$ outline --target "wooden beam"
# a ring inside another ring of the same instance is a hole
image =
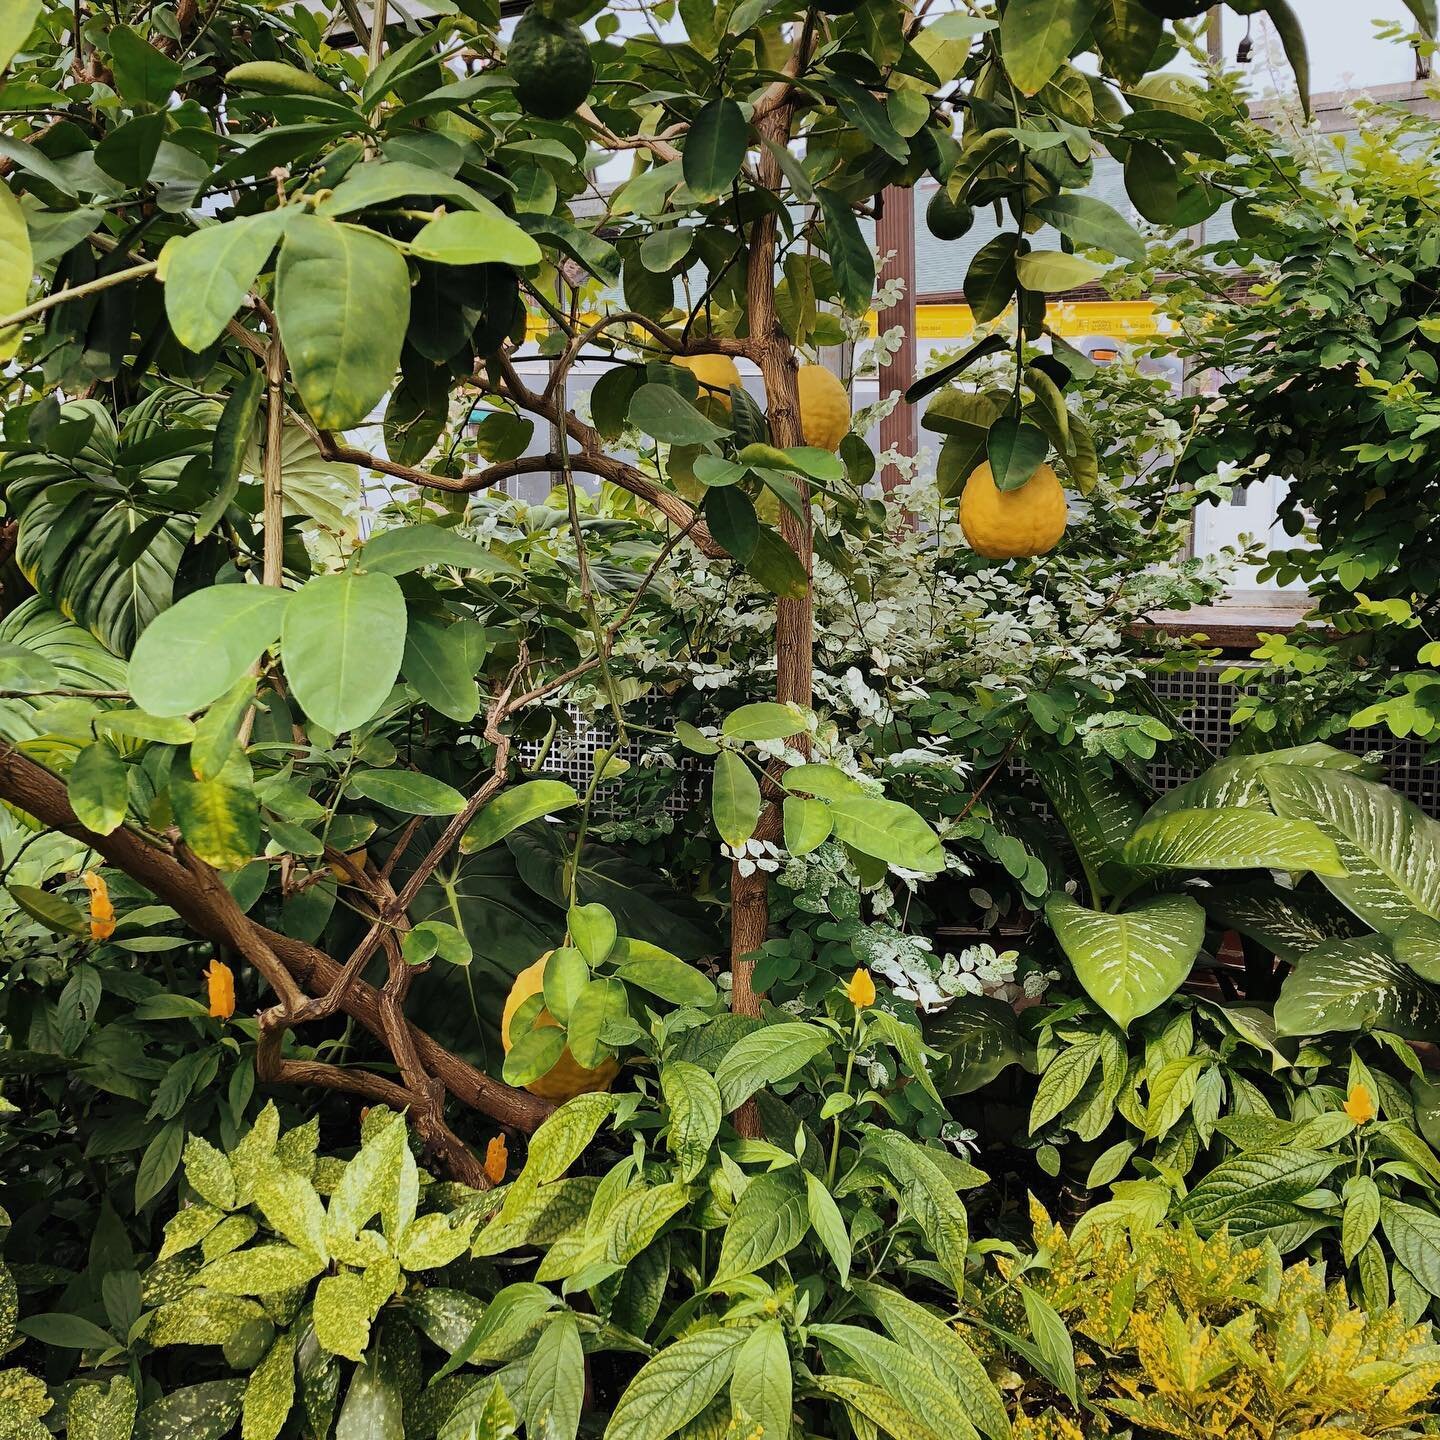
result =
[[[903,328],[904,340],[880,379],[882,393],[892,389],[906,390],[916,376],[916,302],[915,197],[913,189],[889,186],[882,193],[876,224],[876,245],[881,258],[894,251],[894,260],[887,267],[881,279],[900,278],[904,283],[904,292],[897,304],[878,313],[877,334],[896,326]],[[880,423],[881,450],[894,450],[911,457],[918,450],[918,431],[914,408],[902,400]],[[886,465],[881,472],[882,487],[887,493],[901,480],[901,473],[892,465]]]

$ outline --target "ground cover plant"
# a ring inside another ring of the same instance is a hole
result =
[[[1223,1295],[1182,1322],[1261,1336],[1234,1364],[1259,1388],[1281,1334],[1359,1327],[1357,1357],[1401,1345],[1355,1392],[1264,1390],[1274,1423],[1410,1426],[1429,1396],[1427,1308],[1440,1289],[1427,1089],[1395,1078],[1433,1026],[1434,825],[1325,749],[1221,762],[1176,798],[1149,795],[1143,767],[1161,744],[1206,759],[1155,699],[1128,625],[1149,607],[1213,594],[1218,574],[1182,557],[1183,525],[1204,487],[1174,469],[1184,447],[1138,376],[1102,375],[1046,328],[1047,301],[1147,251],[1134,222],[1083,192],[1099,146],[1121,155],[1142,217],[1184,226],[1226,199],[1198,161],[1218,148],[1195,83],[1167,70],[1201,6],[1032,0],[955,11],[867,4],[601,7],[554,0],[505,17],[483,0],[434,7],[17,4],[0,16],[3,615],[0,619],[0,1017],[7,1268],[0,1270],[0,1436],[389,1440],[790,1435],[1003,1436],[1172,1423],[1173,1383],[1143,1325],[1185,1287],[1154,1275],[1167,1244],[1234,1271]],[[878,264],[861,224],[927,174],[945,186],[933,223],[957,236],[979,206],[1002,217],[964,282],[981,332],[909,391],[939,449],[936,473],[871,451],[829,360],[871,307]],[[1150,1295],[1129,1335],[1099,1330],[1051,1234],[1029,1234],[1024,1190],[1076,1180],[1097,1191],[1089,1225]],[[1181,985],[1206,967],[1220,923],[1257,944],[1255,1007],[1204,1006]],[[1008,1144],[980,1153],[979,1113],[1036,1072]],[[1024,955],[940,939],[947,920],[992,930],[1002,913],[1027,927]],[[1325,893],[1355,915],[1335,948],[1293,943]],[[572,784],[546,763],[582,741],[572,706],[606,731]],[[1267,1211],[1232,1206],[1234,1167],[1267,1165]],[[1079,1381],[1087,1343],[1121,1357],[1112,1392]],[[1284,0],[1263,4],[1286,40],[1303,86],[1303,38]],[[504,482],[551,475],[546,505],[499,499]],[[691,775],[683,820],[660,824],[670,773]],[[1371,1309],[1315,1290],[1325,1261]],[[581,363],[602,371],[582,404],[567,384]],[[1246,894],[1204,881],[1249,871]]]

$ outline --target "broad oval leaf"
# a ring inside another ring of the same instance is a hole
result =
[[[1409,1039],[1430,1039],[1440,1032],[1440,993],[1393,956],[1385,937],[1364,936],[1321,944],[1298,959],[1283,984],[1273,1012],[1281,1035],[1321,1036],[1335,1032],[1385,1030]]]
[[[746,153],[748,132],[745,117],[736,101],[723,97],[708,102],[699,112],[691,124],[686,136],[682,162],[686,186],[697,200],[709,201],[727,193],[739,172]]]
[[[139,637],[129,663],[129,689],[138,706],[155,716],[177,716],[206,707],[229,691],[280,635],[290,593],[274,587],[229,583],[194,592],[161,613]]]
[[[1065,896],[1054,896],[1046,905],[1046,916],[1080,983],[1099,1007],[1123,1029],[1158,1006],[1176,990],[1190,972],[1204,939],[1205,913],[1196,901],[1186,896],[1161,896],[1119,914],[1092,911]]]
[[[275,308],[296,388],[317,427],[337,430],[362,423],[393,384],[410,315],[409,277],[405,261],[395,246],[371,232],[314,215],[301,215],[288,228],[277,267]]]
[[[462,793],[432,776],[415,771],[402,769],[363,770],[353,775],[346,786],[347,792],[373,801],[404,814],[432,816],[457,814],[464,809],[466,801]]]
[[[762,810],[762,800],[758,782],[747,763],[736,753],[726,750],[717,755],[712,783],[712,817],[721,839],[733,850],[742,847],[753,835]]]
[[[737,1352],[749,1332],[745,1327],[703,1330],[668,1345],[643,1366],[617,1402],[604,1435],[604,1440],[666,1440],[702,1412],[733,1373]]]
[[[281,236],[296,215],[280,210],[236,218],[170,240],[162,251],[158,274],[163,281],[166,314],[175,336],[188,349],[198,352],[212,345],[240,307]]]
[[[281,644],[286,676],[296,699],[311,719],[337,734],[362,724],[376,715],[396,682],[404,652],[407,618],[404,597],[395,578],[382,573],[346,574],[312,578],[292,595],[284,614]]]
[[[829,1047],[829,1033],[815,1025],[796,1021],[767,1026],[741,1038],[725,1054],[716,1068],[715,1079],[720,1089],[726,1113],[731,1113],[760,1089],[788,1078]]]
[[[502,791],[484,807],[462,837],[460,849],[466,853],[478,852],[494,844],[519,827],[541,817],[578,805],[579,797],[573,787],[565,782],[541,779],[525,782]]]
[[[918,812],[901,803],[871,796],[842,794],[830,801],[835,836],[862,853],[904,869],[926,874],[938,874],[945,866],[944,850],[938,836]]]
[[[410,243],[411,253],[421,258],[452,266],[497,263],[526,267],[540,263],[543,254],[535,241],[497,209],[487,205],[486,209],[455,211],[441,215],[427,223]]]

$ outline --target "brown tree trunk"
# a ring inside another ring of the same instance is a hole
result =
[[[782,448],[804,444],[793,347],[778,318],[775,302],[776,222],[768,213],[758,221],[751,235],[747,275],[747,296],[750,332],[748,354],[762,372],[773,442]],[[737,1013],[759,1017],[759,998],[752,986],[753,962],[745,958],[760,948],[768,934],[768,880],[763,870],[742,876],[737,864],[732,866],[731,965],[732,980],[731,1009]],[[810,587],[799,599],[776,599],[776,699],[808,707],[812,699],[813,641],[813,607]],[[813,555],[808,485],[798,485],[805,512],[799,518],[782,506],[780,532],[810,577]],[[760,134],[780,145],[788,142],[791,108],[784,104],[759,123]],[[775,841],[781,834],[781,807],[773,800],[767,803],[755,833],[758,839]],[[767,147],[760,151],[759,178],[763,187],[778,189],[782,179],[780,167]],[[751,1100],[735,1116],[736,1129],[743,1135],[759,1136],[759,1114]]]

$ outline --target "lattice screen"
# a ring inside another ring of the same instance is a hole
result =
[[[1159,676],[1152,681],[1154,689],[1208,748],[1218,755],[1225,754],[1235,733],[1229,719],[1237,693],[1233,686],[1220,683],[1221,667],[1207,667],[1200,670]],[[1335,739],[1337,746],[1360,753],[1381,751],[1387,759],[1387,781],[1428,813],[1440,816],[1440,765],[1424,764],[1425,744],[1414,740],[1399,740],[1383,729],[1350,732]],[[582,791],[589,783],[596,755],[611,744],[613,731],[591,725],[576,711],[571,712],[574,731],[556,737],[542,768],[543,772],[569,781]],[[686,755],[680,765],[687,782],[667,798],[664,808],[676,817],[701,800],[710,766]],[[1153,781],[1160,790],[1169,790],[1190,778],[1193,772],[1158,764],[1151,771]],[[618,788],[613,782],[597,790],[596,813],[612,814]],[[642,746],[631,743],[616,753],[635,764]],[[531,764],[539,751],[539,744],[529,744],[520,753]]]

